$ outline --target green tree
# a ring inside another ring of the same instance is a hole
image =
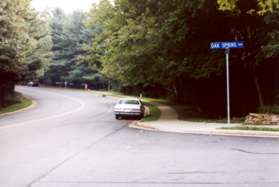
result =
[[[208,50],[204,50],[208,45],[208,33],[193,45],[193,40],[197,35],[196,30],[204,31],[208,24],[202,26],[201,22],[207,23],[211,12],[206,15],[197,14],[200,7],[208,8],[209,3],[206,4],[202,1],[188,2],[176,0],[171,2],[159,1],[140,1],[140,2],[120,0],[115,2],[115,6],[111,5],[108,1],[103,1],[96,7],[92,8],[91,25],[101,28],[101,32],[99,33],[91,49],[93,54],[102,54],[98,58],[102,62],[103,68],[103,72],[110,77],[118,80],[124,85],[154,84],[165,83],[165,87],[170,87],[174,93],[176,89],[172,89],[176,84],[177,80],[186,75],[189,77],[203,77],[208,76],[213,72],[218,70],[220,66],[215,67],[210,63],[208,55]],[[205,54],[203,58],[206,64],[202,60],[201,55],[197,53],[201,46]],[[207,16],[208,19],[200,18],[200,16]],[[217,3],[212,5],[216,7],[215,12],[217,9]],[[187,18],[184,14],[189,14]],[[192,55],[195,51],[197,55]]]
[[[1,81],[0,82],[1,92],[0,96],[1,100],[0,106],[2,104],[6,96],[13,92],[16,81],[23,77],[37,74],[43,63],[46,63],[48,56],[46,54],[49,50],[51,44],[47,37],[48,33],[45,31],[46,25],[37,13],[30,6],[30,0],[4,0],[0,2],[0,21],[1,25],[0,32],[0,71]]]
[[[63,10],[57,8],[53,10],[50,14],[49,20],[51,31],[51,36],[53,44],[52,51],[54,53],[52,61],[44,77],[44,78],[48,83],[53,84],[57,82],[67,82],[76,87],[80,87],[83,83],[94,84],[98,84],[95,82],[100,82],[98,71],[93,68],[86,58],[86,54],[84,49],[87,44],[91,43],[92,37],[92,33],[85,26],[85,21],[87,20],[87,16],[82,12],[74,12],[68,15],[64,14]]]
[[[224,55],[222,51],[210,51],[209,45],[211,41],[235,40],[244,40],[246,49],[232,51],[231,56],[232,76],[235,77],[232,86],[236,88],[241,85],[248,94],[241,96],[241,99],[233,98],[233,106],[241,106],[245,112],[252,109],[244,105],[251,105],[255,108],[254,103],[264,104],[261,82],[264,80],[259,80],[260,72],[260,65],[264,65],[266,55],[276,54],[276,30],[271,31],[270,27],[265,19],[267,14],[275,15],[274,11],[278,5],[277,1],[260,1],[254,0],[250,1],[240,0],[236,1],[206,0],[185,1],[179,0],[166,1],[160,0],[144,0],[140,1],[118,0],[111,4],[108,0],[104,0],[99,4],[94,6],[89,15],[89,27],[98,29],[94,36],[94,40],[90,47],[86,48],[92,62],[101,62],[100,70],[109,78],[118,80],[124,86],[141,87],[159,85],[169,92],[175,95],[179,101],[200,105],[208,110],[213,106],[220,106],[219,111],[224,111],[225,102],[224,65]]]

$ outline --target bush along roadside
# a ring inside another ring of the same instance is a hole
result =
[[[151,103],[144,102],[144,105],[148,107],[149,109],[149,115],[148,115],[141,119],[141,122],[145,122],[156,121],[160,118],[161,114],[161,111],[160,110],[155,104]]]
[[[32,105],[32,100],[23,96],[23,95],[19,93],[15,93],[14,97],[11,97],[7,103],[8,103],[7,105],[1,108],[0,109],[0,115],[4,115],[8,113],[15,112],[22,109],[26,108]]]

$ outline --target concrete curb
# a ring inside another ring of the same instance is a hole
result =
[[[171,130],[159,129],[155,127],[149,126],[148,124],[136,121],[128,126],[131,128],[142,130],[157,132],[171,133],[182,134],[203,135],[216,136],[226,136],[241,137],[268,138],[279,138],[279,132],[274,132],[258,131],[232,130],[228,130],[218,129],[209,131],[199,130],[195,130],[187,129],[183,131],[177,131]]]
[[[11,115],[22,112],[29,110],[33,108],[37,105],[37,102],[34,100],[32,100],[32,104],[29,106],[25,108],[24,108],[11,112],[0,114],[0,117],[8,116]]]
[[[157,129],[157,128],[146,125],[141,122],[136,121],[129,125],[130,128],[140,129],[142,130],[153,131],[159,131],[159,129]]]

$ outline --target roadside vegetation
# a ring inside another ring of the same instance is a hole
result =
[[[256,131],[264,131],[275,132],[279,132],[279,128],[266,127],[262,127],[248,126],[240,126],[236,127],[224,127],[220,129],[227,130],[241,130]]]
[[[32,100],[23,96],[19,93],[15,93],[15,95],[6,101],[6,105],[0,109],[0,115],[2,115],[8,113],[17,111],[28,107],[32,105]]]
[[[122,0],[101,0],[98,4],[94,4],[88,12],[77,11],[68,14],[58,8],[45,11],[40,13],[31,8],[29,0],[1,0],[0,5],[1,14],[0,43],[0,107],[5,106],[9,97],[13,95],[16,83],[25,83],[29,81],[39,81],[44,84],[63,87],[84,88],[89,88],[93,90],[113,90],[115,96],[119,92],[129,95],[141,95],[154,98],[166,98],[180,107],[178,112],[182,118],[197,120],[202,119],[222,119],[226,114],[226,98],[224,54],[222,50],[214,51],[210,50],[210,41],[239,40],[244,42],[245,48],[232,50],[230,54],[231,78],[231,111],[233,117],[241,117],[257,110],[267,112],[276,112],[279,101],[279,67],[278,63],[279,57],[279,37],[278,33],[279,23],[279,0],[198,0],[188,1],[174,0],[170,1],[162,0],[144,0],[140,1]]]

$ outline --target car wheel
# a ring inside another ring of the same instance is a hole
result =
[[[139,120],[140,120],[144,117],[142,115],[138,115],[137,118]]]

